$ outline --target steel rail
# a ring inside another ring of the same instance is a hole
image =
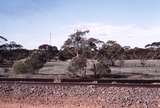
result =
[[[58,83],[54,82],[54,79],[50,79],[34,78],[28,78],[30,79],[26,78],[0,78],[0,85],[1,83],[12,84],[25,84],[46,85],[53,85],[70,86],[81,85],[85,86],[92,85],[98,86],[102,86],[113,87],[111,86],[118,87],[139,87],[156,88],[160,88],[160,80],[135,80],[131,79],[133,80],[127,79],[113,79],[103,80],[99,80],[91,82],[87,82],[87,80],[85,83],[85,80],[81,82],[60,82]],[[103,82],[100,81],[105,81]]]

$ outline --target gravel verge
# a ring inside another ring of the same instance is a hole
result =
[[[92,85],[67,85],[47,84],[49,85],[41,84],[27,84],[17,83],[9,84],[4,82],[0,82],[0,108],[3,108],[2,105],[13,104],[18,104],[22,105],[21,108],[31,108],[33,107],[24,107],[27,105],[32,106],[36,106],[34,107],[33,108],[37,108],[42,105],[46,106],[43,108],[51,108],[49,107],[56,108],[160,108],[160,88],[156,88],[136,87],[119,87]],[[13,108],[11,107],[3,107],[6,108]],[[12,107],[15,108],[17,107]]]

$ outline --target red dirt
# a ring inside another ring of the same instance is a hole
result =
[[[77,103],[77,102],[71,104],[69,103],[75,99],[70,99],[66,101],[62,104],[52,105],[50,104],[46,105],[42,104],[34,105],[22,103],[14,103],[4,102],[0,102],[0,108],[160,108],[160,102],[159,105],[156,101],[156,103],[149,104],[149,105],[144,103],[140,103],[134,104],[130,106],[127,107],[119,104],[115,104],[99,103],[99,105],[95,103],[82,102],[78,104]]]

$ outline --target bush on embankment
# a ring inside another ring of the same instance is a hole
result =
[[[13,66],[13,71],[18,74],[23,73],[34,73],[39,69],[42,67],[43,67],[44,63],[46,63],[47,59],[46,61],[46,54],[44,52],[38,51],[36,51],[32,53],[28,58],[21,60],[15,62]]]

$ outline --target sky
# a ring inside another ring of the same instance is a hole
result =
[[[49,44],[58,46],[60,48],[63,43],[68,37],[68,35],[78,30],[84,30],[89,29],[90,33],[86,36],[87,38],[92,37],[97,38],[103,41],[111,40],[115,40],[123,46],[139,47],[143,47],[147,44],[156,41],[160,41],[160,0],[0,0],[0,35],[4,36],[10,41],[14,41],[22,45],[26,48],[33,49],[37,47],[42,44]],[[51,42],[50,39],[50,33],[51,35]]]

